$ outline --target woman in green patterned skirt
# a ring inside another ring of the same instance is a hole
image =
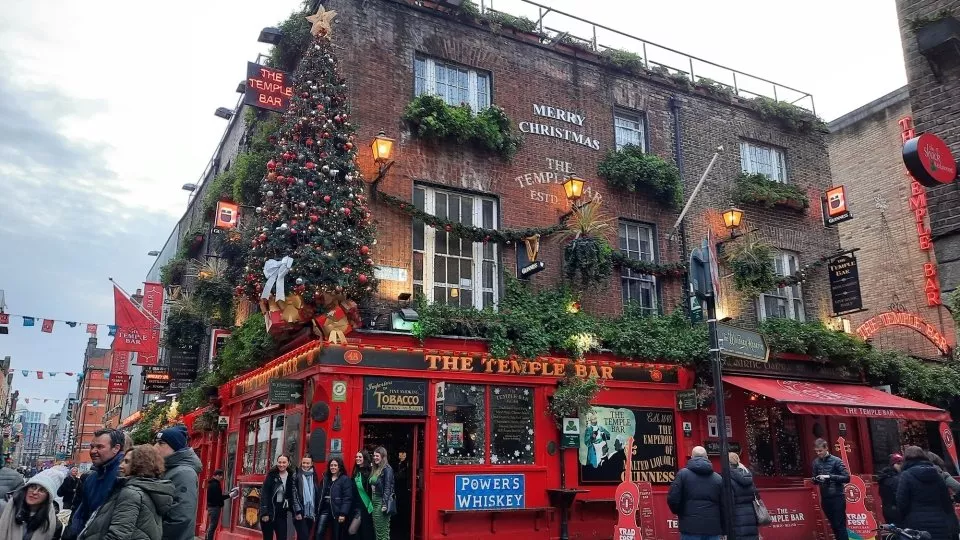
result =
[[[373,454],[373,465],[369,480],[372,491],[373,522],[376,536],[376,540],[390,540],[390,519],[396,512],[396,505],[394,497],[394,473],[388,462],[387,450],[383,447],[378,447]]]

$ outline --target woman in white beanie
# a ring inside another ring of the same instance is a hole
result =
[[[62,523],[57,519],[53,498],[66,476],[65,472],[55,468],[42,471],[30,478],[25,485],[14,492],[8,500],[0,502],[2,509],[0,513],[0,538],[7,540],[58,540],[62,533]]]

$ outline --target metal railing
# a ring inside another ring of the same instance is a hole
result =
[[[813,97],[810,93],[679,51],[585,19],[530,0],[510,0],[526,7],[519,15],[534,21],[544,43],[573,43],[597,53],[610,49],[629,50],[604,44],[600,42],[625,38],[635,44],[637,50],[631,51],[640,55],[645,69],[662,72],[669,75],[686,77],[690,82],[695,84],[706,78],[729,89],[736,95],[747,98],[765,97],[799,106],[816,113]],[[479,0],[481,13],[505,13],[493,9],[494,0]]]

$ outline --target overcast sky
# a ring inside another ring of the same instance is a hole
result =
[[[0,149],[0,283],[10,313],[83,322],[113,323],[110,276],[132,292],[143,280],[151,264],[147,251],[160,249],[186,205],[187,195],[179,186],[198,180],[227,123],[212,114],[218,106],[233,107],[238,97],[234,88],[245,76],[245,63],[268,49],[255,41],[260,29],[284,19],[300,0],[205,0],[144,3],[124,1],[12,0],[5,3],[0,25]],[[767,0],[674,0],[670,2],[611,0],[540,0],[553,7],[672,48],[812,93],[819,113],[827,121],[906,84],[893,0],[774,2]],[[10,355],[15,372],[14,385],[33,409],[52,414],[61,406],[41,399],[63,399],[77,385],[63,376],[41,380],[20,375],[20,370],[80,371],[87,337],[81,324],[72,329],[60,322],[50,335],[22,326],[19,318],[11,320],[10,335],[0,335],[0,357]],[[494,0],[494,7],[506,12],[533,14],[517,0]],[[637,49],[628,41],[601,34],[601,44]],[[547,23],[566,29],[563,19],[548,17]],[[98,344],[106,348],[110,341],[102,327]]]

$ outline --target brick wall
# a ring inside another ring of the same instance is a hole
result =
[[[393,152],[396,163],[381,189],[409,200],[415,182],[424,182],[470,192],[493,194],[499,199],[502,228],[552,225],[569,208],[559,184],[527,185],[524,174],[549,171],[548,158],[568,162],[603,197],[605,214],[655,225],[661,262],[681,260],[681,238],[670,233],[678,211],[662,208],[646,197],[613,191],[596,175],[597,163],[614,144],[614,106],[641,112],[646,116],[650,152],[674,161],[674,117],[670,109],[670,98],[679,100],[685,189],[689,194],[719,144],[726,148],[686,221],[687,243],[697,246],[709,228],[723,235],[719,211],[728,207],[733,178],[740,172],[739,141],[744,138],[784,147],[788,159],[788,177],[808,191],[813,201],[831,182],[825,143],[821,134],[802,135],[786,132],[742,106],[670,84],[662,80],[629,75],[598,64],[589,54],[554,51],[504,29],[499,33],[451,20],[436,12],[389,0],[358,3],[346,0],[330,0],[328,7],[338,11],[333,37],[350,90],[351,104],[361,146],[366,146],[380,128],[398,139]],[[414,95],[414,54],[420,54],[491,72],[493,102],[503,107],[514,122],[533,121],[580,132],[601,142],[599,152],[573,142],[527,133],[523,147],[511,163],[478,151],[446,145],[432,146],[412,137],[400,119],[404,108]],[[804,214],[747,207],[745,226],[760,229],[761,236],[776,247],[800,252],[801,265],[838,248],[837,232],[822,228],[819,207]],[[379,235],[375,261],[380,264],[410,269],[412,257],[410,219],[405,215],[374,205]],[[808,318],[826,315],[830,307],[825,271],[811,274],[805,289]],[[553,286],[560,281],[562,246],[546,241],[540,250],[548,269],[532,278],[537,286]],[[621,310],[619,279],[612,279],[607,289],[586,302],[587,309],[613,315]],[[534,116],[533,104],[554,106],[586,116],[582,127]],[[723,310],[750,323],[755,320],[755,306],[728,293]],[[662,304],[668,311],[681,302],[681,279],[662,280]],[[382,282],[380,295],[387,300],[413,288],[410,278],[405,282]],[[502,253],[502,273],[516,273],[512,248]],[[367,176],[373,169],[368,152],[361,152],[361,163]],[[616,247],[616,228],[611,228],[609,240]],[[729,279],[723,281],[726,291],[733,289]]]
[[[956,16],[960,16],[960,0],[897,0],[897,10],[912,108],[917,133],[930,132],[943,138],[956,156],[960,153],[960,55],[954,52],[939,64],[942,69],[941,75],[937,76],[926,59],[918,50],[915,32],[910,27],[910,21],[922,17],[930,17],[945,9],[951,10]],[[949,185],[927,190],[931,224],[937,256],[940,285],[943,291],[950,291],[960,284],[960,183],[955,182]]]
[[[860,248],[857,253],[864,312],[848,315],[854,329],[872,316],[891,310],[904,310],[917,313],[947,336],[954,335],[952,318],[942,306],[928,307],[924,287],[923,265],[932,259],[932,254],[921,249],[916,230],[914,212],[910,209],[911,179],[906,172],[901,159],[901,133],[900,120],[911,115],[908,91],[905,86],[832,122],[829,143],[831,167],[835,183],[846,187],[847,203],[855,219],[839,224],[841,245],[846,249]],[[913,355],[932,358],[940,355],[940,351],[916,331],[902,327],[888,327],[877,333],[871,342],[878,348],[904,351]]]

